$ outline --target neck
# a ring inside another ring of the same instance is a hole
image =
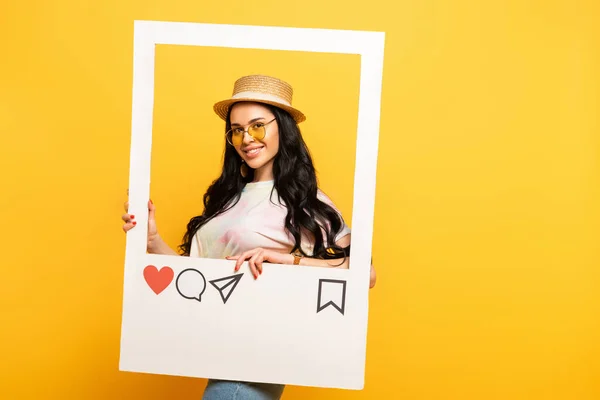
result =
[[[255,170],[254,171],[254,177],[253,182],[270,181],[274,179],[273,170],[273,159],[266,164],[259,168]]]

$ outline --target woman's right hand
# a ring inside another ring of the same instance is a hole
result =
[[[158,233],[155,217],[155,206],[150,199],[147,204],[148,210],[148,222],[147,245],[147,252],[154,254],[175,255],[179,255],[178,253],[169,247],[167,243],[164,242]],[[129,202],[125,202],[124,205],[126,213],[122,215],[122,218],[125,223],[123,226],[123,230],[127,232],[136,226],[135,216],[128,213]]]
[[[148,202],[148,236],[147,240],[149,249],[151,248],[151,244],[156,241],[159,237],[156,224],[155,215],[155,206],[150,199]],[[122,215],[122,219],[124,222],[123,228],[124,232],[127,232],[135,227],[137,223],[134,215],[128,213],[129,203],[128,201],[124,203],[124,206],[126,213]]]

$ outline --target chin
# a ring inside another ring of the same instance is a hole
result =
[[[246,160],[246,164],[251,168],[254,170],[258,169],[265,165],[266,163],[260,160]]]

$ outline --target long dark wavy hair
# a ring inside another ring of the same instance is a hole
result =
[[[279,130],[279,150],[274,159],[273,169],[274,181],[274,189],[287,208],[284,228],[291,234],[295,241],[295,245],[291,252],[298,252],[305,256],[324,259],[345,258],[349,255],[350,245],[343,248],[335,244],[335,238],[343,226],[343,219],[334,208],[317,198],[318,187],[315,169],[311,156],[297,124],[290,114],[275,106],[264,104],[274,114]],[[202,214],[194,217],[189,221],[182,243],[179,247],[181,254],[189,256],[193,237],[201,227],[213,218],[227,211],[239,201],[242,190],[247,183],[253,181],[253,170],[248,167],[248,174],[244,179],[240,173],[241,159],[235,148],[225,141],[222,173],[209,187],[203,197],[204,209]],[[314,243],[313,254],[306,254],[300,246],[302,233],[310,235]],[[230,118],[231,108],[226,119],[225,133],[231,128]]]

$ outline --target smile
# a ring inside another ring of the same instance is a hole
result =
[[[259,148],[255,148],[248,150],[244,151],[247,156],[251,158],[252,158],[258,155],[263,148],[264,147],[257,147]]]

